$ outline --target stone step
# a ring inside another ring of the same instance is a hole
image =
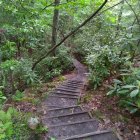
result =
[[[61,88],[56,88],[57,91],[62,91],[75,93],[79,93],[80,91],[73,90]]]
[[[66,87],[61,87],[60,89],[70,90],[71,91],[80,92],[81,90],[81,88],[74,88],[76,89],[72,88]]]
[[[73,113],[78,113],[82,111],[81,107],[79,106],[69,106],[71,107],[61,108],[51,109],[47,110],[47,117],[51,117],[57,115],[65,115]]]
[[[50,93],[54,94],[53,93],[60,95],[64,95],[75,96],[80,96],[80,93],[76,93],[68,92],[64,91],[66,92],[62,91],[55,90]]]
[[[69,80],[65,82],[77,83],[83,83],[83,81],[79,80],[81,81],[77,80]]]
[[[63,140],[119,140],[115,134],[116,133],[111,132],[113,131],[107,130],[103,130],[105,131],[98,131],[84,134],[80,135],[76,135],[68,138],[64,138]]]
[[[44,105],[47,107],[43,107],[47,109],[45,110],[57,109],[62,109],[63,107],[62,106],[58,107],[57,105]],[[66,105],[66,107],[67,107],[67,106]]]
[[[58,92],[54,93],[56,92],[52,93],[52,97],[53,95],[58,96],[58,98],[62,97],[74,99],[79,99],[80,96],[79,95],[75,95],[67,93],[62,93],[64,92],[60,93],[56,93]]]
[[[54,93],[49,96],[50,97],[63,98],[76,99],[78,100],[80,98],[77,96],[71,96],[67,95],[57,94]]]
[[[79,88],[80,89],[84,86],[82,85],[70,84],[63,84],[62,86],[70,87],[75,88]]]
[[[70,137],[76,135],[80,135],[88,133],[97,131],[98,129],[99,122],[97,120],[89,119],[91,120],[82,121],[73,123],[69,123],[61,125],[62,124],[58,125],[54,125],[49,127],[49,130],[47,136],[50,137],[56,138],[56,140],[62,140],[62,139]]]
[[[81,87],[73,86],[65,85],[61,85],[63,86],[59,86],[59,88],[63,88],[68,89],[75,90],[79,89],[80,91]]]
[[[84,84],[80,83],[69,82],[65,82],[61,85],[68,85],[66,84],[71,85],[75,85],[82,86]]]
[[[59,98],[57,97],[50,96],[48,97],[47,98],[45,101],[46,106],[56,106],[60,108],[62,107],[66,107],[74,105],[77,105],[77,99],[66,98],[62,97]]]
[[[82,81],[81,81],[77,80],[79,81],[75,80],[68,80],[64,82],[67,83],[77,83],[82,84],[84,82]]]
[[[64,91],[55,90],[51,92],[58,94],[60,93],[60,94],[64,93],[62,94],[67,94],[71,95],[80,96],[82,94],[79,92],[80,93],[76,92],[78,93],[72,92],[70,92]]]
[[[83,83],[73,82],[65,82],[64,84],[76,85],[81,86],[83,85]]]
[[[83,111],[80,111],[82,112],[68,114],[64,115],[57,115],[50,117],[46,117],[43,119],[43,123],[47,124],[47,126],[63,124],[70,123],[72,123],[80,121],[89,120],[90,118],[89,114],[87,112]]]

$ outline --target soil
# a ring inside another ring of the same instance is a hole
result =
[[[126,110],[123,109],[119,107],[118,103],[118,99],[115,97],[109,97],[106,95],[107,91],[107,88],[103,86],[102,86],[95,91],[90,89],[88,89],[81,99],[81,102],[84,108],[87,110],[91,111],[93,115],[94,115],[99,119],[102,121],[101,127],[104,128],[114,128],[118,133],[124,140],[140,140],[140,117],[136,117],[131,114]]]
[[[140,140],[140,118],[132,115],[128,112],[118,106],[118,99],[114,97],[106,97],[107,89],[105,86],[103,86],[94,91],[90,89],[86,89],[88,90],[82,95],[81,99],[81,103],[84,109],[91,111],[96,117],[102,121],[101,128],[111,128],[113,127],[124,140]],[[17,101],[8,100],[6,104],[5,103],[5,108],[8,108],[9,106],[13,106],[17,108],[17,109],[21,111],[28,112],[36,113],[37,108],[37,104],[32,102],[32,101],[37,98],[41,99],[45,96],[43,95],[44,91],[45,93],[51,89],[56,87],[58,85],[64,80],[75,78],[76,74],[75,72],[71,72],[63,76],[64,78],[61,82],[60,78],[54,78],[52,82],[47,84],[43,84],[40,88],[36,90],[28,89],[25,90],[26,97],[28,97],[28,99],[26,100],[17,102]],[[32,98],[33,100],[29,100],[29,98]],[[36,94],[33,92],[36,91]]]

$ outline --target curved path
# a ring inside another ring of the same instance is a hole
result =
[[[74,60],[74,64],[77,70],[77,76],[71,79],[66,81],[60,86],[59,86],[54,90],[51,93],[48,97],[44,102],[43,105],[43,109],[44,107],[46,112],[43,118],[43,124],[47,126],[49,129],[48,128],[48,133],[46,133],[44,140],[52,140],[53,137],[54,139],[55,140],[119,140],[113,132],[109,130],[105,130],[99,131],[99,122],[97,119],[90,115],[90,112],[88,112],[84,111],[80,105],[78,105],[78,101],[82,92],[84,91],[84,87],[86,83],[86,79],[85,72],[86,74],[86,69],[81,63],[76,60]]]

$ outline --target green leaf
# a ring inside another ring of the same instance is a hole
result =
[[[14,70],[14,67],[12,66],[11,65],[10,70]]]
[[[118,84],[121,84],[123,82],[117,79],[114,79],[113,81]]]
[[[2,99],[6,100],[7,98],[5,96],[1,96],[0,99]]]
[[[130,113],[133,114],[137,112],[138,110],[138,108],[135,108],[131,110]]]
[[[122,86],[122,88],[129,89],[136,88],[136,86],[132,85],[124,85],[126,86]]]
[[[128,93],[130,91],[128,90],[121,90],[116,93],[123,94]]]
[[[138,99],[136,103],[138,107],[139,109],[140,107],[140,99]]]
[[[113,94],[114,92],[114,90],[112,90],[107,93],[108,96]]]
[[[139,91],[139,89],[135,89],[137,90],[133,90],[130,94],[130,97],[136,97],[138,95]]]

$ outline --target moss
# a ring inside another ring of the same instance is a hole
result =
[[[91,113],[92,116],[94,116],[98,119],[102,121],[104,121],[102,120],[106,117],[102,114],[103,113],[98,110],[92,110]]]

